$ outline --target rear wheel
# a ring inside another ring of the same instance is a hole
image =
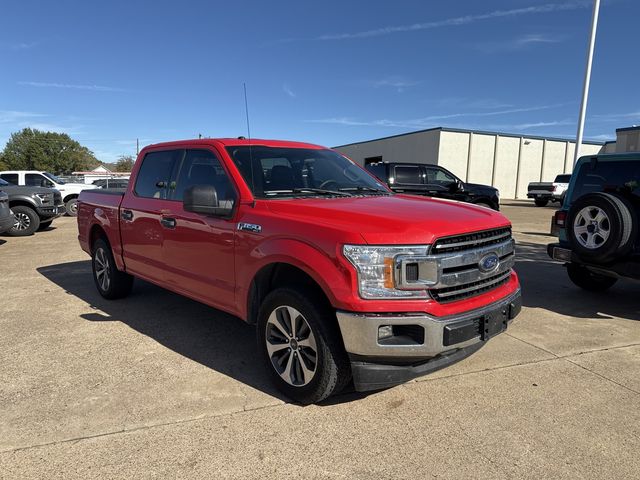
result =
[[[543,207],[547,206],[548,202],[548,199],[535,198],[535,205],[539,207]]]
[[[40,224],[39,216],[35,210],[26,206],[16,206],[11,208],[14,214],[15,220],[14,226],[7,232],[12,236],[28,236],[33,234],[38,228]]]
[[[133,277],[130,275],[117,269],[110,245],[104,239],[100,238],[95,242],[92,255],[92,266],[94,281],[99,292],[105,299],[116,299],[125,297],[130,293],[133,283]]]
[[[590,271],[586,268],[575,264],[568,264],[567,267],[568,276],[575,285],[586,290],[595,292],[607,290],[617,282],[616,278],[594,273]]]
[[[77,204],[77,198],[73,198],[68,200],[65,204],[65,208],[67,215],[75,217],[77,214],[78,207]]]
[[[321,299],[308,290],[293,290],[286,287],[272,291],[265,299],[260,310],[257,327],[258,347],[269,374],[277,388],[290,398],[303,404],[309,404],[319,402],[343,389],[351,379],[350,364],[337,330],[334,311]]]

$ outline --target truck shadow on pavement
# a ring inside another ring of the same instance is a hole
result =
[[[136,279],[131,295],[125,299],[113,301],[104,300],[98,293],[93,282],[90,260],[39,267],[37,271],[49,280],[90,305],[97,311],[80,315],[83,319],[93,322],[119,321],[181,355],[283,401],[290,402],[272,386],[262,363],[256,361],[255,328],[233,316],[173,293],[141,280]]]
[[[516,246],[516,264],[515,269],[519,275],[523,293],[523,305],[527,307],[539,308],[565,315],[581,318],[598,319],[606,319],[614,317],[636,321],[640,320],[640,305],[636,297],[638,290],[638,284],[628,280],[619,280],[609,291],[596,293],[583,290],[573,284],[569,279],[565,269],[561,263],[551,260],[546,254],[546,244],[540,244],[524,242],[518,242]]]

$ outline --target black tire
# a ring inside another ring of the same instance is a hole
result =
[[[598,274],[591,272],[587,268],[574,264],[567,264],[567,269],[568,275],[572,282],[577,286],[588,291],[599,292],[607,290],[617,282],[616,278]]]
[[[260,307],[257,324],[257,337],[259,353],[276,387],[288,397],[302,404],[317,403],[342,390],[351,380],[350,363],[340,337],[334,310],[321,298],[310,289],[296,290],[289,288],[280,288],[269,293]],[[310,333],[303,329],[297,329],[300,334],[291,331],[291,316],[282,314],[283,309],[289,312],[293,309],[300,314],[295,322],[299,326],[301,321],[305,321]],[[301,344],[306,340],[308,344],[310,338],[314,340],[315,352]],[[313,366],[313,373],[307,377],[300,368],[303,361],[309,371]],[[270,318],[285,321],[278,324],[284,328],[275,328]],[[279,348],[270,355],[268,349],[268,344]],[[285,381],[289,362],[291,362],[289,381]],[[286,337],[282,332],[288,329]]]
[[[130,275],[117,269],[110,245],[105,239],[101,238],[95,241],[92,252],[92,268],[93,276],[96,287],[101,295],[105,298],[111,300],[126,297],[131,291],[134,278]]]
[[[629,253],[633,247],[637,235],[638,225],[638,220],[633,213],[633,208],[627,200],[619,196],[606,193],[591,193],[578,198],[571,207],[568,213],[566,225],[567,237],[573,251],[581,257],[590,262],[604,264],[623,257]]]
[[[543,199],[537,198],[533,201],[535,201],[535,205],[539,207],[543,207],[547,206],[549,201],[548,199]]]
[[[77,215],[77,197],[76,197],[69,199],[65,204],[65,209],[68,216],[76,217]]]
[[[26,206],[15,206],[10,208],[13,212],[16,220],[13,227],[8,232],[9,235],[14,236],[29,236],[34,234],[37,230],[40,224],[40,218],[35,210]]]
[[[50,227],[53,221],[53,219],[45,221],[41,221],[39,226],[37,230],[40,231],[46,230],[46,229]]]

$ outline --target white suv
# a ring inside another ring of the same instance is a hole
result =
[[[66,213],[71,216],[77,216],[77,199],[80,192],[86,189],[94,189],[98,186],[81,183],[67,183],[49,172],[37,171],[16,170],[12,171],[0,171],[0,178],[12,184],[22,186],[33,186],[53,188],[61,192],[62,198],[65,205]]]

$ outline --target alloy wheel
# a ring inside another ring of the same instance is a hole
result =
[[[31,224],[31,220],[29,216],[24,213],[20,212],[15,214],[14,215],[15,221],[14,225],[14,229],[22,231],[29,228]]]
[[[94,260],[94,265],[96,278],[100,287],[103,291],[107,291],[109,288],[111,280],[111,274],[109,262],[107,256],[103,248],[98,248],[95,253]]]
[[[309,384],[314,377],[318,366],[318,350],[314,334],[304,316],[295,308],[288,306],[279,306],[272,311],[266,323],[266,334],[265,338],[267,351],[273,367],[283,380],[292,386],[301,387]]]
[[[582,246],[588,249],[596,249],[606,242],[610,235],[611,231],[610,219],[603,209],[595,206],[587,206],[579,211],[575,218],[573,227],[576,239]]]

